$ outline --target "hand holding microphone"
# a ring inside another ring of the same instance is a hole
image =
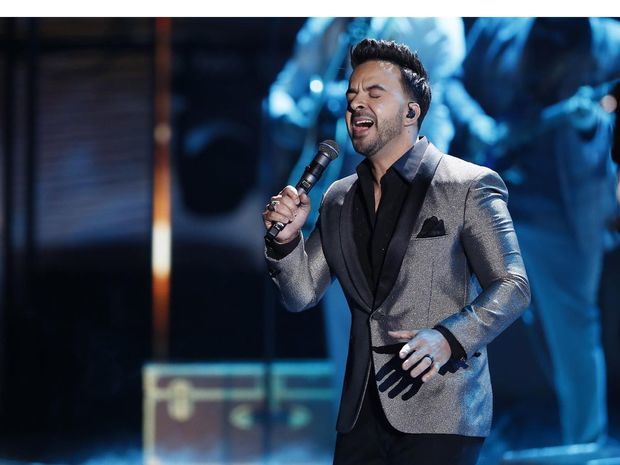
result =
[[[279,223],[286,226],[278,233],[276,242],[281,243],[285,243],[289,242],[295,238],[305,223],[311,208],[311,204],[309,196],[303,192],[300,196],[294,186],[288,184],[279,194],[272,197],[263,214],[263,218],[266,229],[270,230],[274,224]]]
[[[320,143],[318,151],[310,165],[307,166],[301,178],[295,187],[288,185],[277,195],[273,196],[263,212],[263,219],[267,232],[265,236],[266,240],[273,241],[278,237],[277,243],[286,243],[297,237],[307,218],[311,208],[310,199],[307,195],[318,180],[330,162],[338,157],[339,151],[338,144],[330,139]]]

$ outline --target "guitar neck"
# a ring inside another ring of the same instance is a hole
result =
[[[338,77],[339,70],[346,64],[346,60],[349,48],[366,35],[369,27],[369,19],[362,17],[353,19],[346,29],[339,36],[336,50],[333,54],[322,77],[323,86],[320,92],[313,94],[314,101],[309,120],[315,123],[328,97],[326,90],[329,84],[335,82]]]
[[[525,122],[514,125],[510,125],[507,138],[503,144],[506,150],[510,150],[533,140],[542,135],[567,123],[574,110],[570,100],[576,95],[544,108],[540,113],[539,117]],[[620,79],[616,79],[594,87],[590,98],[594,101],[602,99],[605,95],[609,94],[620,81]]]

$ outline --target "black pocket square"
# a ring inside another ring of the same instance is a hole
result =
[[[424,222],[420,231],[416,237],[418,238],[435,237],[447,235],[446,234],[445,228],[443,220],[439,220],[435,215],[431,217],[426,219]]]

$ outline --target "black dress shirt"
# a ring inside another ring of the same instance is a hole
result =
[[[370,161],[365,159],[357,166],[358,188],[353,203],[353,226],[354,238],[363,271],[374,296],[379,281],[386,251],[394,232],[402,206],[417,172],[424,152],[429,144],[427,138],[421,138],[389,168],[380,180],[381,190],[381,199],[375,213],[374,180]],[[267,252],[273,259],[280,259],[287,255],[297,246],[301,236],[285,244],[267,243]],[[464,359],[466,355],[463,348],[456,338],[447,328],[438,325],[433,328],[440,331],[451,347],[452,359]]]

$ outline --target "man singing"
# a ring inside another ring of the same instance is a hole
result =
[[[347,92],[346,124],[355,150],[364,157],[355,174],[336,181],[327,189],[320,204],[317,225],[306,241],[300,231],[311,208],[309,197],[288,186],[272,198],[262,215],[267,229],[276,221],[287,224],[274,241],[265,243],[269,274],[279,290],[283,305],[292,312],[315,307],[334,278],[338,279],[346,295],[352,317],[349,351],[338,419],[334,464],[425,464],[474,465],[491,425],[492,399],[486,345],[518,317],[530,302],[530,291],[507,203],[507,188],[495,172],[442,153],[418,131],[432,101],[427,73],[417,56],[405,46],[391,42],[364,39],[351,50],[352,73]]]

